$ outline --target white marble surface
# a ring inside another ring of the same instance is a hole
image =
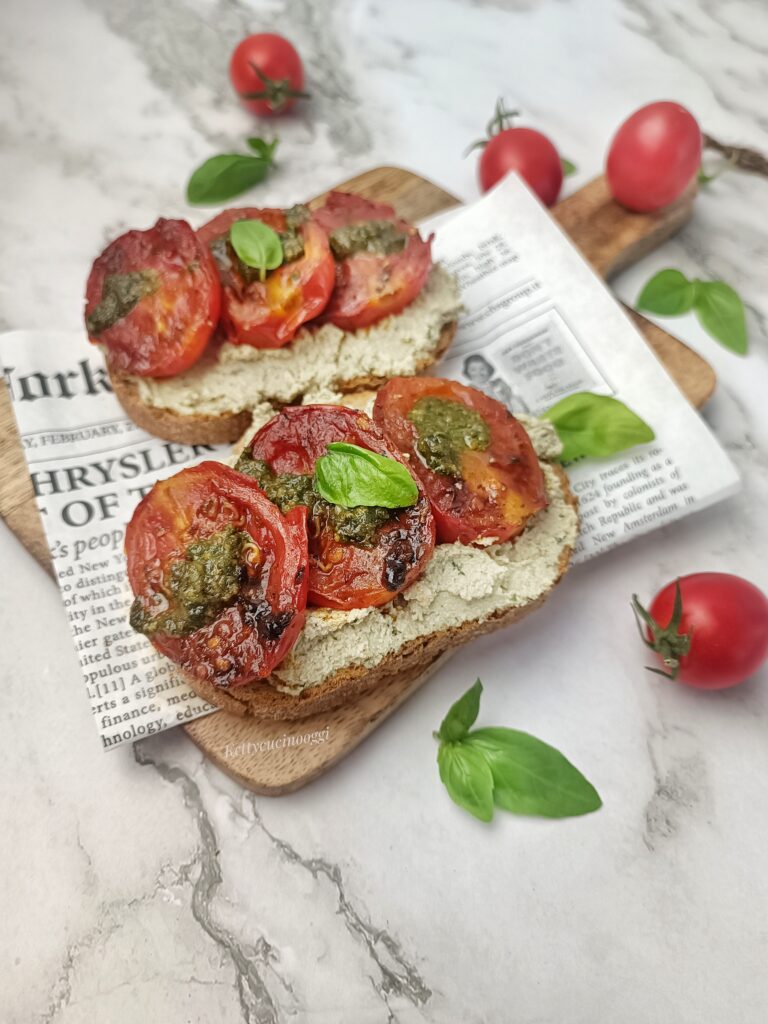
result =
[[[343,765],[298,795],[278,800],[252,797],[211,768],[180,732],[108,755],[101,754],[55,586],[0,525],[4,783],[2,787],[0,977],[4,1022],[126,1022],[513,1022],[517,1024],[761,1024],[768,1015],[768,786],[768,672],[730,694],[701,695],[648,676],[627,604],[632,589],[647,595],[670,576],[698,569],[735,570],[766,586],[768,271],[768,181],[731,174],[706,190],[686,231],[616,283],[630,302],[649,273],[668,264],[730,281],[748,301],[752,355],[743,362],[718,347],[687,318],[673,326],[717,367],[721,385],[705,415],[745,475],[742,496],[575,571],[544,610],[515,632],[488,638],[466,649]],[[0,327],[75,327],[79,322],[82,284],[93,254],[122,227],[148,225],[158,213],[186,215],[182,186],[194,163],[251,131],[251,121],[232,101],[225,71],[229,50],[245,32],[270,27],[290,34],[306,58],[314,99],[297,118],[280,124],[282,168],[262,193],[270,203],[291,201],[377,163],[411,166],[468,199],[476,194],[472,161],[460,158],[501,92],[550,134],[580,169],[571,189],[597,172],[612,129],[631,109],[653,98],[676,98],[690,106],[712,134],[768,149],[768,17],[763,0],[540,0],[276,0],[247,6],[215,0],[4,0],[0,17],[0,229]],[[596,816],[558,823],[500,817],[487,828],[452,806],[438,781],[432,732],[447,706],[480,672],[486,685],[482,721],[520,726],[560,746],[594,780],[606,804]]]

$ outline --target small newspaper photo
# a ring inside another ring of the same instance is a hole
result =
[[[539,414],[561,398],[583,390],[613,396],[624,402],[654,428],[655,441],[611,458],[583,460],[566,467],[581,508],[582,531],[575,558],[579,562],[732,494],[739,480],[727,456],[603,284],[524,185],[512,175],[478,202],[422,225],[422,231],[435,230],[433,255],[459,277],[464,308],[454,343],[439,366],[431,371],[475,386],[505,404],[512,413]],[[135,507],[156,481],[204,459],[226,459],[230,448],[168,442],[152,437],[130,421],[113,395],[101,354],[82,332],[13,331],[0,337],[0,357],[92,712],[104,751],[217,711],[191,691],[174,666],[127,624],[132,595],[127,582],[123,545],[125,529]]]

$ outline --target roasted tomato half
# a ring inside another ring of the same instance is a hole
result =
[[[351,331],[366,327],[389,315],[399,313],[418,296],[428,276],[431,266],[431,239],[422,240],[417,229],[398,217],[391,206],[373,202],[351,194],[330,192],[323,207],[315,211],[314,217],[328,234],[332,253],[336,262],[336,284],[323,318],[343,329]]]
[[[334,264],[326,235],[304,207],[295,207],[290,210],[245,208],[224,211],[198,230],[199,238],[211,251],[219,271],[222,287],[222,322],[229,341],[235,344],[247,344],[257,348],[279,348],[289,343],[303,324],[319,315],[326,307],[334,285]],[[258,271],[240,261],[229,241],[229,231],[234,223],[243,220],[260,220],[281,236],[285,258],[281,266],[267,273],[263,282]]]
[[[105,346],[111,368],[139,376],[167,377],[185,370],[199,359],[218,322],[221,292],[217,271],[210,254],[191,227],[185,221],[161,219],[148,231],[130,231],[114,240],[94,262],[86,286],[85,322],[90,340]]]
[[[343,610],[385,604],[418,578],[432,552],[435,540],[434,520],[426,497],[420,487],[416,505],[401,509],[366,507],[347,508],[324,501],[315,490],[314,476],[316,459],[326,454],[327,444],[344,441],[406,463],[368,416],[361,412],[336,406],[313,405],[286,408],[257,432],[236,467],[257,479],[267,495],[284,510],[303,508],[308,516],[310,569],[308,603]]]
[[[148,636],[155,647],[192,675],[219,687],[236,687],[267,676],[292,648],[304,623],[308,578],[307,536],[303,511],[283,515],[251,480],[227,466],[213,462],[205,462],[157,483],[138,506],[127,528],[125,542],[129,580],[135,596],[130,618],[133,627]]]
[[[446,379],[414,377],[392,379],[377,393],[373,418],[385,434],[408,459],[411,470],[420,479],[435,514],[438,541],[468,544],[505,541],[520,534],[531,515],[548,505],[542,471],[525,428],[496,400],[473,388]]]

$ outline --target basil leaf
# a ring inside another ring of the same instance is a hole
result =
[[[235,252],[242,262],[261,271],[262,281],[266,271],[275,269],[283,263],[283,249],[279,235],[267,225],[256,219],[247,219],[234,222],[230,229],[230,242]]]
[[[271,159],[238,154],[222,154],[210,158],[194,171],[187,185],[187,201],[194,205],[214,205],[227,201],[263,181],[272,163]]]
[[[274,138],[270,143],[258,137],[250,137],[245,141],[249,148],[256,152],[259,157],[273,163],[273,156],[278,143],[278,138]]]
[[[513,813],[558,818],[582,815],[597,810],[603,803],[594,787],[565,756],[553,747],[524,732],[505,728],[485,728],[470,733],[461,743],[461,748],[473,750],[486,759],[493,779],[493,799],[496,806]]]
[[[408,469],[395,459],[383,456],[353,444],[339,442],[327,445],[327,454],[318,459],[315,466],[315,475],[318,492],[326,501],[349,508],[360,506],[394,508],[413,506],[418,499],[418,489]]]
[[[562,461],[569,461],[582,456],[605,457],[639,444],[654,441],[655,435],[651,427],[618,399],[580,391],[563,399],[541,415],[552,422],[563,444]]]
[[[576,173],[577,169],[576,165],[568,159],[561,157],[561,163],[563,175],[565,177],[567,177],[575,173]]]
[[[493,816],[493,779],[490,768],[483,753],[462,743],[442,743],[439,748],[437,757],[440,777],[453,801],[482,821],[489,822]]]
[[[453,741],[462,739],[474,723],[478,715],[482,690],[482,684],[479,677],[472,687],[452,705],[442,722],[437,736],[441,741]]]
[[[741,299],[733,288],[721,281],[708,282],[696,280],[694,310],[701,324],[707,332],[726,347],[739,355],[746,355],[748,345],[744,307]]]
[[[686,313],[693,307],[696,291],[696,285],[687,279],[683,273],[675,269],[665,269],[654,275],[643,288],[637,301],[638,309],[666,316],[674,316]]]

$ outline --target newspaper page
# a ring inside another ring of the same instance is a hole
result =
[[[540,414],[569,394],[587,391],[620,399],[652,427],[656,441],[609,459],[587,459],[568,465],[568,474],[581,506],[582,528],[575,556],[576,563],[730,495],[738,488],[738,473],[697,412],[691,407],[609,291],[519,178],[510,175],[493,191],[472,206],[421,225],[423,230],[436,229],[433,254],[458,276],[466,312],[459,324],[456,338],[436,372],[476,387],[505,404],[514,413]]]
[[[729,494],[737,487],[737,474],[712,435],[681,394],[605,288],[521,182],[509,177],[494,193],[440,223],[434,245],[434,254],[459,276],[465,311],[454,343],[438,371],[485,390],[515,411],[540,412],[570,392],[587,390],[619,397],[653,426],[657,441],[615,458],[578,462],[567,469],[582,506],[583,529],[577,557],[582,560]],[[15,332],[0,337],[0,356],[96,726],[105,751],[216,710],[198,698],[180,678],[173,665],[127,625],[131,596],[126,578],[122,539],[134,507],[154,482],[205,458],[225,459],[229,449],[160,441],[132,424],[112,393],[100,353],[82,332]]]

